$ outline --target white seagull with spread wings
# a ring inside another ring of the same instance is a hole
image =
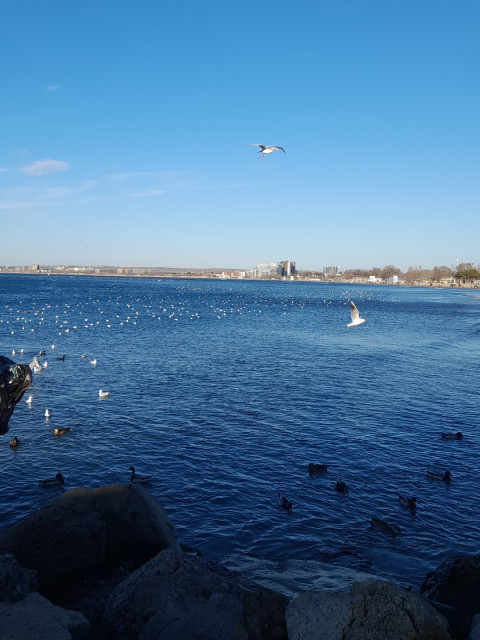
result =
[[[251,143],[253,144],[249,144],[249,146],[258,146],[259,148],[259,153],[260,153],[262,157],[266,154],[271,154],[274,150],[278,150],[284,152],[285,154],[285,150],[282,147],[270,145],[266,145]]]
[[[351,323],[347,323],[347,327],[351,327],[359,325],[365,322],[365,319],[361,318],[359,314],[359,312],[356,306],[353,302],[354,301],[350,301]]]

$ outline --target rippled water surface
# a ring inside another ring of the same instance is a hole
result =
[[[237,552],[270,559],[353,560],[362,568],[415,586],[451,552],[477,553],[480,528],[478,508],[480,341],[480,295],[473,291],[309,283],[139,279],[0,275],[0,353],[27,364],[40,349],[47,353],[38,360],[47,361],[11,417],[9,433],[0,437],[2,468],[0,525],[8,524],[48,501],[57,491],[38,488],[38,480],[63,472],[67,488],[127,482],[132,463],[140,474],[153,475],[149,491],[165,505],[181,542],[200,548],[205,556],[221,559]],[[369,527],[372,515],[398,525],[403,534],[395,538]],[[348,330],[350,297],[355,301],[366,324]],[[426,469],[450,470],[454,479],[448,484],[426,478]],[[398,504],[398,492],[418,498],[416,514]],[[328,472],[310,477],[306,470],[309,462],[328,464]],[[279,490],[294,504],[290,514],[276,504]],[[441,431],[462,431],[463,440],[442,441]],[[334,491],[336,479],[343,479],[351,489],[346,495]],[[67,435],[54,437],[54,427],[72,427]],[[13,434],[21,441],[17,450],[8,447]],[[108,398],[98,399],[99,389],[111,391]],[[49,421],[44,418],[45,408],[52,410]]]

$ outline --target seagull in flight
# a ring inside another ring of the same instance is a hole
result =
[[[282,147],[270,145],[255,144],[253,143],[248,146],[258,146],[259,148],[259,152],[263,158],[265,154],[271,154],[274,150],[278,150],[284,152],[285,154],[285,150]]]
[[[356,306],[353,302],[354,301],[350,301],[351,323],[347,323],[347,327],[351,327],[359,325],[365,322],[365,319],[361,318],[359,314],[359,312]]]

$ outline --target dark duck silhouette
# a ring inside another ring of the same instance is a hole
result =
[[[131,466],[130,465],[129,470],[131,473],[130,482],[133,483],[144,483],[148,482],[153,478],[150,476],[144,476],[136,474],[135,467]]]
[[[452,479],[452,475],[450,471],[448,470],[444,472],[445,473],[439,472],[427,471],[426,474],[429,478],[446,482],[448,482]]]
[[[54,478],[47,479],[39,481],[39,486],[45,488],[57,486],[65,483],[63,475],[62,475],[59,471]]]
[[[292,503],[284,496],[279,492],[277,494],[277,498],[278,504],[289,512],[291,512],[293,507]]]
[[[397,524],[393,524],[391,525],[379,518],[373,517],[371,519],[371,525],[375,528],[382,532],[387,533],[393,536],[401,535],[401,531]]]
[[[318,473],[322,473],[327,471],[327,465],[325,464],[317,464],[309,463],[308,465],[308,469],[309,475],[313,475]]]
[[[407,508],[414,510],[416,507],[416,498],[414,497],[407,497],[400,494],[399,494],[398,498],[401,505]]]
[[[446,433],[442,432],[441,434],[441,438],[447,440],[455,440],[462,439],[464,435],[460,432],[452,433]]]

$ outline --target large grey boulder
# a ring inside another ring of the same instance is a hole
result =
[[[116,588],[108,600],[104,615],[104,624],[117,640],[177,640],[182,637],[191,640],[286,640],[285,611],[288,601],[286,597],[248,581],[218,564],[196,557],[179,554],[171,549],[166,549],[132,574]]]
[[[34,591],[21,600],[12,604],[0,603],[0,640],[83,640],[87,638],[89,630],[89,624],[82,614],[75,611],[68,611],[54,605],[38,593]]]
[[[449,620],[453,629],[460,640],[468,637],[474,614],[480,613],[480,555],[466,556],[456,554],[449,557],[434,571],[427,575],[420,588],[420,593],[430,600],[443,612],[445,608],[445,615]],[[442,605],[448,605],[448,608],[440,607],[438,603]],[[449,610],[453,610],[450,616]]]
[[[170,546],[180,552],[180,547],[166,513],[162,506],[140,487],[131,485],[110,485],[93,489],[79,488],[68,491],[31,515],[0,532],[0,550],[12,553],[22,567],[37,570],[40,592],[61,586],[68,580],[77,580],[97,570],[123,564],[131,569],[137,567],[163,549]]]
[[[35,571],[21,568],[12,554],[4,554],[0,556],[0,602],[9,603],[17,602],[33,591],[37,589],[37,579]]]
[[[300,595],[289,604],[287,611],[288,640],[451,640],[447,622],[429,603],[419,596],[394,585],[378,580],[354,583],[348,592],[306,592]]]

